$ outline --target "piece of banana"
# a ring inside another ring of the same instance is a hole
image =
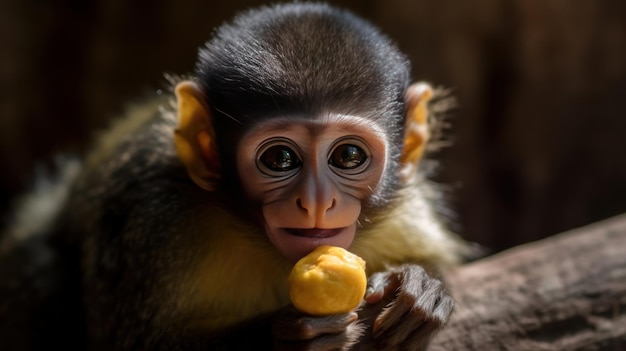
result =
[[[288,279],[290,286],[290,295],[293,305],[302,312],[312,315],[324,315],[344,313],[354,310],[360,303],[364,297],[367,281],[365,270],[365,261],[359,257],[339,247],[322,245],[296,263],[291,272]]]

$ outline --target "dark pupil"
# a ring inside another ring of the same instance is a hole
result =
[[[275,171],[287,171],[292,170],[300,166],[300,161],[297,156],[292,150],[285,146],[281,145],[277,145],[269,148],[261,155],[260,160],[268,169]]]
[[[346,144],[337,147],[333,152],[329,161],[330,164],[338,168],[345,169],[351,169],[355,168],[359,166],[367,160],[367,156],[363,150],[359,147],[354,145]]]

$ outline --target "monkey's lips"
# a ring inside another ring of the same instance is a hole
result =
[[[318,228],[307,229],[292,228],[283,228],[283,230],[292,235],[303,237],[314,238],[327,238],[335,236],[341,233],[341,232],[347,228],[324,229]]]
[[[355,234],[356,226],[352,226],[337,228],[277,228],[269,232],[270,239],[276,248],[288,259],[294,263],[311,252],[319,246],[326,245],[341,247],[345,249],[349,248],[354,238]]]

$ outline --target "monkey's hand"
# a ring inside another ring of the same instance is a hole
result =
[[[360,319],[368,324],[365,338],[356,349],[397,350],[425,350],[431,338],[438,329],[445,325],[449,318],[453,309],[454,301],[446,291],[442,282],[429,276],[421,266],[406,264],[388,271],[373,274],[368,281],[368,287],[365,297],[365,303],[359,313]]]
[[[361,334],[361,327],[357,324],[358,316],[356,312],[323,316],[311,316],[298,311],[292,305],[275,314],[272,329],[275,350],[309,350],[313,351],[348,350],[358,339]]]

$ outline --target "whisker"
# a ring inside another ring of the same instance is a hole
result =
[[[223,114],[228,117],[232,120],[239,124],[242,124],[242,122],[237,119],[224,111],[216,108],[216,112],[217,111]]]

